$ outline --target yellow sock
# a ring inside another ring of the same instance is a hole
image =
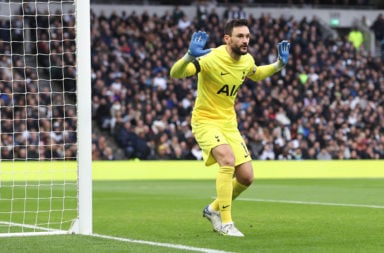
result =
[[[234,167],[228,166],[222,166],[224,167],[220,167],[218,173],[216,181],[216,186],[217,196],[222,222],[223,223],[228,223],[232,222],[231,210],[232,202],[232,193],[233,189],[232,180],[234,172]]]
[[[213,210],[215,211],[219,211],[220,210],[219,206],[219,202],[217,198],[210,204],[210,205]]]
[[[238,181],[235,176],[235,179],[234,177],[232,181],[233,187],[233,189],[232,200],[236,199],[240,194],[248,188],[248,186],[246,186],[238,182]]]
[[[240,194],[248,188],[248,186],[243,185],[237,181],[236,177],[232,179],[233,192],[232,195],[232,200],[236,199]],[[210,205],[213,210],[218,211],[220,210],[219,206],[219,202],[217,198],[210,204]]]

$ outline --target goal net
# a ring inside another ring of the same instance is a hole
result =
[[[76,14],[78,10],[74,0],[51,1],[30,1],[12,0],[0,3],[0,181],[0,236],[72,233],[91,233],[90,178],[81,169],[90,174],[90,157],[87,153],[87,138],[90,139],[90,127],[85,119],[80,118],[87,111],[79,111],[78,96],[84,98],[79,92],[88,92],[76,88],[78,63],[78,32]],[[79,132],[80,121],[86,132]],[[88,109],[86,93],[84,107]],[[81,182],[81,175],[86,181]],[[84,196],[83,189],[88,189]],[[82,232],[79,224],[83,224]],[[78,207],[83,206],[83,211]]]

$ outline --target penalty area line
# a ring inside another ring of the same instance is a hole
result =
[[[332,206],[351,207],[371,208],[378,209],[384,209],[384,206],[380,205],[376,205],[358,204],[338,203],[317,202],[288,200],[281,200],[265,199],[261,199],[243,198],[238,198],[238,200],[243,201],[263,202],[279,203],[292,204],[314,205]]]
[[[159,247],[163,247],[170,248],[179,249],[183,250],[196,252],[211,253],[233,253],[227,251],[217,250],[205,248],[201,248],[188,246],[184,245],[167,243],[162,243],[150,241],[140,240],[125,238],[111,236],[98,234],[92,234],[92,236],[100,238],[108,239],[112,240],[125,242],[132,243],[148,245]]]

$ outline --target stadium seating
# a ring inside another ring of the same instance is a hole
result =
[[[246,16],[250,20],[252,36],[249,51],[254,57],[257,65],[268,64],[275,59],[277,42],[287,38],[291,43],[291,57],[286,69],[267,80],[255,83],[247,79],[239,91],[236,109],[240,128],[254,159],[384,159],[384,66],[382,58],[370,56],[364,48],[354,49],[345,36],[324,38],[320,23],[315,19],[296,20],[290,17],[273,18],[266,13],[258,17]],[[115,13],[109,16],[92,14],[91,30],[92,50],[92,118],[102,131],[93,135],[93,159],[115,159],[111,154],[111,149],[101,136],[114,139],[125,155],[124,159],[201,159],[201,153],[191,132],[190,117],[196,93],[196,77],[178,80],[169,78],[170,65],[185,53],[191,34],[197,29],[204,28],[210,35],[210,46],[215,47],[221,43],[223,25],[229,14],[221,17],[213,11],[200,16],[193,20],[182,20],[184,25],[180,27],[179,19],[184,16],[174,7],[169,5],[169,11],[161,15],[138,14],[134,12],[121,17]],[[46,132],[53,132],[49,135],[41,136],[41,140],[54,141],[63,144],[62,139],[53,140],[55,123],[22,124],[16,129],[7,129],[9,120],[14,116],[1,107],[3,120],[1,133],[16,131],[22,133],[25,126],[36,132],[38,127],[47,126]],[[63,80],[63,85],[68,92],[75,92],[74,69],[47,69],[53,77]],[[21,148],[10,154],[5,147],[7,143],[26,142],[26,138],[5,134],[1,134],[1,157],[15,156],[22,159],[24,155]],[[46,59],[42,53],[38,63],[44,67],[48,59],[54,63],[63,59],[72,65],[75,59],[72,54]],[[10,90],[10,82],[5,82],[7,73],[3,70],[0,85],[0,91]],[[0,105],[9,103],[8,92],[1,92]],[[62,151],[42,151],[40,155],[48,154],[63,158]],[[77,150],[68,147],[68,159],[74,159]],[[383,31],[382,22],[374,22],[382,25],[371,26],[376,33]],[[42,41],[35,52],[45,52],[47,45]],[[0,43],[0,52],[8,51],[10,44]],[[21,80],[37,73],[31,72],[19,73]],[[61,46],[54,43],[50,46],[62,53],[66,51]],[[0,39],[9,40],[8,33],[0,33]],[[39,29],[41,42],[46,35],[44,29]],[[74,30],[64,31],[66,36],[74,37]],[[68,121],[69,129],[75,129],[74,122]],[[73,43],[68,43],[64,47],[75,47]],[[52,18],[51,22],[64,22]],[[7,59],[0,59],[3,66]],[[67,108],[66,114],[71,112],[72,108]],[[37,154],[30,154],[31,159]],[[1,23],[2,28],[8,24]],[[59,110],[55,113],[65,113]]]
[[[249,16],[252,34],[250,52],[255,58],[256,64],[261,65],[270,63],[276,55],[275,45],[279,40],[286,39],[291,40],[292,46],[290,62],[285,70],[269,79],[258,83],[247,80],[239,91],[236,109],[239,116],[239,128],[245,137],[254,159],[323,159],[327,157],[334,159],[384,159],[383,147],[384,143],[383,106],[384,79],[381,59],[366,56],[364,48],[356,51],[346,39],[342,37],[336,39],[330,38],[323,39],[320,26],[316,19],[293,20],[287,17],[273,18],[266,14],[259,17]],[[126,122],[130,122],[134,138],[145,141],[150,152],[146,152],[140,159],[201,159],[198,153],[194,152],[198,148],[190,132],[190,113],[193,106],[197,79],[172,80],[168,74],[171,64],[185,53],[191,33],[202,24],[200,19],[191,20],[191,25],[179,28],[177,16],[170,11],[167,16],[155,15],[151,16],[147,13],[130,15],[123,17],[113,14],[111,16],[93,15],[92,29],[93,47],[93,95],[106,100],[110,109],[119,108],[117,112],[107,115],[107,122],[112,120],[114,124],[100,124],[117,139],[122,147],[126,148],[117,129],[121,128]],[[212,12],[205,17],[211,21],[204,24],[204,28],[210,35],[210,46],[215,46],[221,43],[222,25],[226,19]],[[265,147],[271,147],[272,156],[263,155]],[[121,81],[121,85],[114,85],[116,77]]]

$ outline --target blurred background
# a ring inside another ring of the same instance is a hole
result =
[[[254,56],[257,65],[267,64],[275,60],[277,42],[287,38],[291,43],[291,59],[285,70],[264,81],[256,83],[247,80],[239,91],[237,109],[240,129],[255,160],[349,159],[384,159],[384,116],[383,37],[384,25],[382,1],[307,1],[253,1],[178,1],[176,6],[174,1],[112,1],[107,6],[98,1],[92,1],[92,51],[94,127],[94,159],[195,160],[203,157],[192,135],[190,127],[190,116],[196,93],[196,77],[176,81],[168,76],[171,64],[186,53],[192,32],[205,29],[210,35],[209,48],[222,44],[222,26],[229,18],[249,18],[252,33],[249,52]],[[116,151],[108,158],[105,145]]]
[[[170,78],[169,71],[172,64],[186,53],[192,33],[197,30],[207,31],[210,36],[208,47],[215,47],[222,44],[223,26],[231,18],[245,18],[249,20],[251,33],[249,52],[254,56],[256,65],[266,65],[276,60],[276,44],[283,39],[291,42],[291,57],[285,69],[266,80],[256,83],[247,79],[238,93],[236,108],[239,126],[254,160],[329,160],[384,159],[384,2],[379,0],[329,1],[222,1],[107,1],[92,0],[91,5],[92,103],[93,136],[92,143],[93,160],[202,160],[202,154],[191,132],[190,117],[196,94],[196,77],[177,80]],[[76,70],[72,67],[61,68],[60,66],[75,66],[75,40],[74,17],[70,15],[39,15],[37,21],[30,15],[24,15],[24,21],[14,18],[12,32],[6,29],[9,24],[1,20],[0,37],[3,41],[11,41],[15,64],[23,64],[16,54],[23,51],[23,46],[34,48],[39,52],[37,61],[31,58],[25,60],[30,64],[37,62],[46,75],[51,75],[67,93],[65,99],[76,101]],[[77,109],[64,102],[67,107],[52,110],[53,119],[41,123],[16,124],[17,134],[2,135],[3,147],[0,154],[3,159],[34,159],[46,157],[56,159],[76,159],[75,114]],[[23,35],[15,28],[25,26],[35,27],[37,22],[39,26],[37,33],[40,42],[35,45],[23,44]],[[45,150],[35,151],[32,146],[28,150],[17,147],[10,153],[6,143],[32,143],[40,139],[56,145],[44,145]],[[12,117],[12,106],[2,106],[2,133],[13,133]],[[44,129],[39,136],[32,134],[26,138],[24,133],[27,126]],[[5,93],[10,92],[7,82],[0,82],[4,91],[0,101],[4,105],[10,102]],[[18,74],[29,80],[35,80],[37,74],[28,69]],[[27,0],[19,6],[21,15],[32,11]],[[65,37],[65,43],[61,44],[46,39],[51,36]],[[27,97],[16,94],[14,98],[22,105]],[[44,82],[40,81],[40,99],[44,100]],[[55,96],[53,100],[55,104],[63,104],[63,98]],[[59,58],[48,54],[53,50],[63,54]],[[9,46],[0,43],[0,49],[4,52]],[[65,125],[57,119],[65,114]],[[72,8],[73,0],[62,2]],[[35,104],[33,97],[28,96],[28,103]],[[64,30],[50,29],[64,25]],[[31,111],[31,120],[36,116]]]
[[[379,0],[326,0],[322,1],[318,0],[290,0],[286,1],[278,0],[272,0],[267,2],[262,0],[218,0],[213,2],[219,5],[232,4],[239,4],[251,6],[276,6],[274,7],[283,6],[305,7],[326,8],[353,8],[357,6],[365,8],[383,8],[384,3]],[[195,1],[181,0],[177,1],[171,0],[162,0],[156,1],[146,0],[142,1],[128,0],[113,0],[109,3],[124,4],[141,4],[146,5],[150,4],[157,5],[176,5],[174,4],[186,5],[195,4],[205,2],[212,2],[214,1]],[[105,3],[105,1],[97,0],[92,0],[91,3]]]

